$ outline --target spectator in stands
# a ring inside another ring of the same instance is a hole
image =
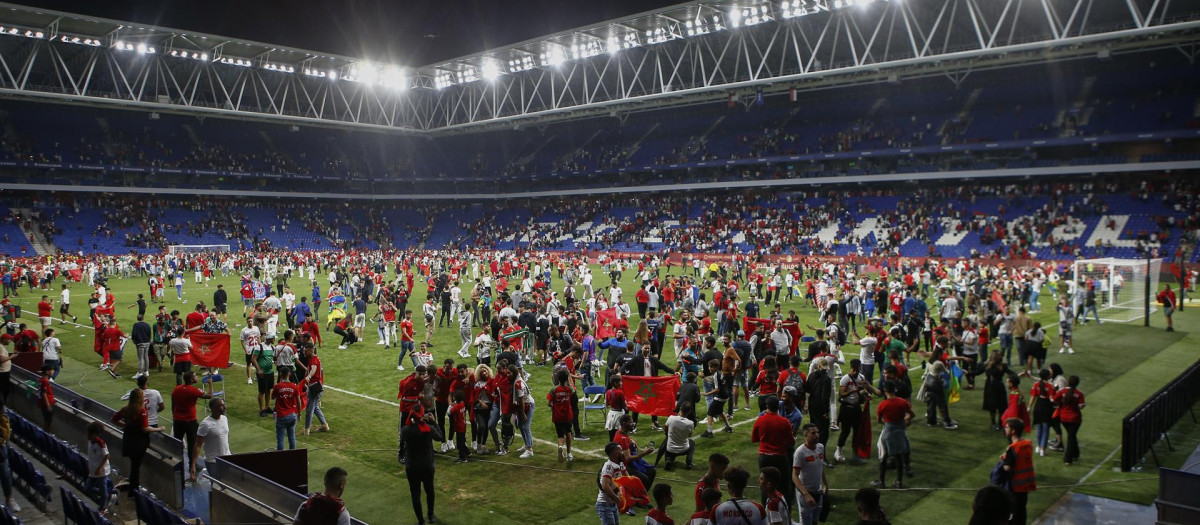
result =
[[[331,467],[324,476],[324,492],[313,493],[308,498],[298,509],[293,521],[293,525],[350,525],[351,518],[341,498],[346,488],[348,472],[339,467]]]
[[[122,456],[129,458],[130,466],[128,492],[131,499],[140,486],[140,465],[149,446],[151,433],[165,431],[164,427],[150,425],[142,389],[136,388],[130,391],[127,404],[112,416],[112,422],[121,426],[123,431],[122,448]]]
[[[196,443],[196,456],[203,455],[205,466],[211,476],[215,471],[217,457],[231,455],[228,439],[229,430],[228,417],[224,417],[226,412],[226,406],[224,400],[218,396],[209,400],[209,415],[198,425]],[[197,473],[196,462],[191,464],[190,479],[195,481]]]
[[[109,475],[111,471],[109,451],[102,437],[104,430],[103,424],[98,421],[92,421],[87,427],[87,476],[84,491],[99,502],[98,509],[101,514],[107,514],[116,497]]]
[[[6,415],[0,411],[0,457],[4,458],[0,462],[0,487],[2,487],[5,498],[5,505],[11,512],[15,513],[20,512],[20,506],[17,501],[13,498],[13,484],[11,467],[8,461],[8,443],[11,436],[11,430],[10,421]]]

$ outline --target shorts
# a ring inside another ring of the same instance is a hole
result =
[[[275,373],[268,373],[266,374],[258,374],[258,390],[259,394],[269,394],[273,389],[275,382]]]
[[[1172,315],[1175,309],[1174,307],[1164,307],[1163,312],[1165,317],[1170,318]]]
[[[253,302],[254,302],[253,298],[243,298],[242,300],[245,307],[249,307],[253,306]]]
[[[60,307],[59,312],[62,314],[69,314],[69,303],[62,303]]]
[[[47,327],[51,325],[53,320],[53,318],[49,316],[39,316],[39,319],[43,327]]]
[[[123,350],[116,350],[114,351],[110,351],[108,352],[110,360],[120,361],[123,357]]]
[[[564,438],[571,433],[571,422],[554,422],[554,426],[557,438]]]
[[[177,358],[173,366],[173,370],[175,374],[184,374],[192,369],[192,363],[189,361],[179,361]]]
[[[218,304],[213,306],[213,312],[219,314],[226,314],[227,308],[227,304]]]
[[[355,314],[353,324],[355,328],[365,328],[366,322],[366,314]]]
[[[1071,337],[1073,328],[1071,322],[1067,321],[1060,321],[1059,326],[1060,331],[1060,335],[1064,337]]]
[[[720,417],[724,411],[725,404],[727,400],[725,399],[715,398],[709,403],[707,417]]]
[[[747,386],[747,371],[743,370],[737,373],[734,378],[734,386],[745,387]]]
[[[253,368],[253,358],[252,354],[246,354],[245,357],[245,365],[249,368]]]

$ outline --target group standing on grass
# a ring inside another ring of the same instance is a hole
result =
[[[1012,443],[994,480],[1008,496],[1016,523],[1022,523],[1026,495],[1033,490],[1032,457],[1061,450],[1066,465],[1079,460],[1077,435],[1085,404],[1078,377],[1064,377],[1059,362],[1045,368],[1048,334],[1028,313],[1040,311],[1036,298],[1052,267],[1006,268],[961,262],[946,266],[932,261],[884,268],[878,278],[857,274],[857,266],[803,260],[794,264],[765,264],[739,257],[731,263],[687,264],[674,276],[667,261],[651,256],[630,260],[601,256],[602,271],[615,279],[611,286],[596,287],[585,258],[494,253],[390,254],[375,252],[307,262],[293,258],[236,259],[245,322],[236,336],[245,355],[247,383],[257,383],[259,415],[275,419],[277,449],[295,448],[300,410],[306,411],[302,432],[308,435],[315,414],[321,432],[330,430],[321,407],[325,371],[317,354],[323,347],[319,318],[342,339],[337,350],[349,350],[362,339],[369,317],[385,351],[398,347],[397,369],[403,371],[407,354],[414,370],[399,382],[398,458],[405,466],[418,522],[434,521],[434,454],[454,452],[458,464],[484,454],[506,455],[519,432],[521,460],[534,457],[533,417],[539,404],[549,408],[560,462],[573,462],[580,433],[580,401],[604,402],[609,441],[595,509],[603,524],[616,522],[620,478],[635,478],[656,502],[646,522],[670,523],[671,489],[654,481],[663,456],[670,471],[681,457],[689,470],[700,447],[693,437],[703,407],[706,429],[699,438],[713,438],[717,420],[725,433],[735,433],[735,418],[758,398],[750,440],[758,446],[760,502],[741,498],[751,474],[715,453],[696,489],[693,523],[816,523],[828,510],[826,469],[878,455],[878,476],[855,499],[864,522],[886,523],[877,489],[901,486],[914,475],[909,435],[915,400],[924,401],[927,426],[958,429],[948,410],[961,380],[970,391],[984,374],[983,407]],[[135,378],[144,383],[154,364],[171,366],[178,385],[171,394],[173,433],[187,444],[186,462],[192,479],[200,462],[228,453],[225,403],[194,386],[191,333],[229,333],[225,290],[218,284],[210,307],[198,300],[184,318],[162,305],[150,325],[143,296],[128,306],[140,312],[128,336],[116,322],[115,298],[103,276],[90,276],[94,289],[88,304],[101,368],[117,379],[126,340],[132,340],[139,356]],[[663,426],[651,416],[650,430],[664,433],[662,446],[638,446],[639,415],[629,405],[622,376],[654,376],[663,371],[680,376],[679,400]],[[62,345],[51,326],[53,302],[44,296],[38,308],[44,336],[12,323],[0,343],[0,373],[5,372],[7,345],[31,343],[44,351],[43,381],[38,393],[48,427],[54,406],[51,382],[61,368]],[[1059,299],[1059,353],[1074,354],[1073,327],[1096,307],[1087,294],[1075,305],[1066,292],[1050,289]],[[435,329],[459,329],[457,357],[436,365],[431,351]],[[304,274],[306,269],[313,294],[297,297],[285,283],[263,292],[258,276]],[[416,345],[413,289],[419,277],[426,285],[424,340]],[[130,407],[121,421],[127,433],[144,434],[160,429]],[[821,326],[809,326],[816,338],[803,338],[795,308],[816,308]],[[543,397],[529,389],[529,377],[547,366],[553,386]],[[635,270],[640,282],[630,307],[618,282],[623,272]],[[1176,298],[1168,285],[1158,296],[1169,324]],[[919,388],[914,399],[909,369],[914,351],[920,357]],[[207,261],[186,256],[164,268],[194,268]],[[151,273],[151,303],[160,302],[163,280]],[[199,399],[209,399],[209,417],[198,423],[195,408]],[[69,316],[69,289],[64,286],[59,323]],[[1038,377],[1026,398],[1020,377]],[[584,388],[602,385],[604,394],[587,399]],[[142,387],[136,395],[145,409],[153,404]],[[825,447],[832,432],[839,434],[831,455]],[[182,272],[176,272],[177,295],[182,303]],[[721,480],[733,498],[721,503]],[[317,272],[330,276],[325,295]],[[394,264],[396,279],[387,283],[388,265]],[[1015,348],[1019,373],[1009,368]],[[1021,436],[1036,429],[1034,444]],[[662,353],[672,348],[676,364]],[[138,457],[137,446],[122,453]]]

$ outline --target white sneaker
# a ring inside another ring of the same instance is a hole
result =
[[[534,456],[534,454],[530,448],[529,450],[525,450],[519,457],[521,459],[526,459],[530,458]]]
[[[383,341],[379,341],[375,344],[379,345],[383,345],[386,343]]]
[[[6,502],[6,506],[11,512],[16,513],[21,511],[21,507],[15,499],[10,498]]]
[[[1074,354],[1075,352],[1072,347],[1068,347],[1067,350],[1069,354]]]
[[[99,366],[99,370],[104,371],[102,370],[107,370],[109,367],[109,365],[107,364],[102,364]]]
[[[845,462],[846,460],[839,446],[835,451],[834,457],[837,462]]]
[[[444,441],[440,447],[440,452],[443,453],[447,452],[448,448],[448,443],[445,442]]]
[[[397,370],[402,371],[406,370],[404,369],[406,368],[402,365],[398,365],[397,368]]]
[[[559,447],[558,445],[558,460],[561,464],[566,459],[564,447],[560,445]]]
[[[347,346],[345,345],[339,345],[338,349],[345,350],[343,349],[347,349]]]
[[[254,384],[254,382],[252,378],[248,378],[247,380],[247,384]]]
[[[1066,347],[1060,347],[1059,353],[1062,354],[1066,352]]]
[[[573,462],[574,458],[573,459],[573,454],[569,453],[566,456],[566,460],[568,463]]]

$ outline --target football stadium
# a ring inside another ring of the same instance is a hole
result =
[[[1199,304],[1193,300],[1200,261],[1200,2],[1162,0],[751,0],[567,2],[90,2],[55,0],[33,5],[0,4],[0,429],[0,524],[687,524],[691,525],[1200,523]]]

